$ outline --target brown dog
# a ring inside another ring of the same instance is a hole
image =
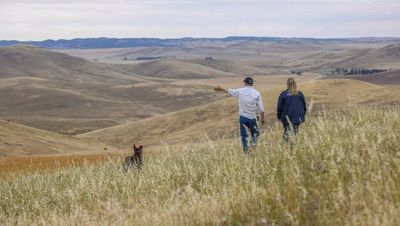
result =
[[[134,165],[135,166],[139,169],[141,169],[143,165],[143,159],[142,155],[143,151],[143,146],[141,145],[138,147],[137,148],[135,144],[133,144],[133,156],[127,156],[123,165],[125,173],[130,167],[131,169]]]

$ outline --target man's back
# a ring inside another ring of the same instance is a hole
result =
[[[265,125],[265,120],[264,107],[262,101],[261,95],[257,90],[253,88],[253,84],[254,80],[250,77],[246,77],[243,81],[245,86],[241,88],[235,89],[230,89],[226,90],[218,85],[213,89],[216,91],[222,91],[227,93],[238,98],[239,102],[239,111],[240,115],[239,120],[241,140],[244,153],[247,154],[249,149],[247,137],[248,131],[249,130],[251,134],[251,143],[254,148],[257,144],[258,137],[260,133],[258,124],[257,120],[258,114],[260,117],[260,125]]]
[[[262,102],[261,96],[259,92],[254,88],[251,86],[246,86],[241,88],[235,89],[230,89],[229,88],[228,93],[238,98],[239,102],[239,113],[240,115],[248,118],[253,119],[257,117],[258,112],[264,112],[264,108]]]

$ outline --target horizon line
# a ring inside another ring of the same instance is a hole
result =
[[[108,37],[104,36],[100,37],[87,37],[67,38],[51,39],[53,38],[38,40],[22,40],[14,39],[8,40],[4,39],[0,39],[0,41],[13,42],[13,41],[20,42],[34,42],[55,41],[69,41],[83,39],[149,39],[170,40],[193,39],[216,39],[239,38],[267,38],[298,39],[318,39],[322,40],[343,39],[361,39],[386,38],[390,39],[391,38],[395,39],[396,38],[400,38],[400,36],[364,36],[342,37],[315,37],[291,36],[293,37],[285,36],[263,36],[241,35],[233,35],[235,36],[214,37],[210,37],[202,36],[204,37],[186,36],[172,38],[162,37]]]

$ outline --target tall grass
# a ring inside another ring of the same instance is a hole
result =
[[[302,128],[298,137],[293,137],[293,145],[282,142],[281,128],[277,124],[262,134],[259,145],[249,156],[243,156],[238,138],[214,142],[206,140],[202,143],[175,148],[168,146],[160,147],[160,151],[146,158],[143,170],[123,173],[120,161],[111,160],[101,165],[65,168],[55,173],[45,173],[4,179],[0,180],[0,222],[6,225],[30,225],[34,224],[69,225],[236,225],[244,224],[255,225],[400,225],[400,107],[379,108],[358,109],[344,112],[323,112],[308,121]]]

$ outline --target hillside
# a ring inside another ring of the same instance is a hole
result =
[[[25,77],[29,76],[34,77],[52,79],[56,79],[61,81],[88,82],[96,82],[101,81],[105,82],[122,83],[127,81],[132,82],[139,81],[133,74],[125,74],[111,66],[110,65],[95,63],[76,57],[61,53],[49,51],[48,50],[32,46],[20,45],[18,46],[0,47],[0,78]]]
[[[126,147],[131,143],[141,143],[145,145],[151,145],[163,143],[172,144],[196,141],[205,137],[216,139],[222,136],[230,136],[237,131],[237,104],[235,99],[229,97],[229,99],[217,101],[217,102],[181,111],[134,122],[124,124],[79,135],[78,137],[99,141],[118,147]],[[335,108],[346,108],[351,106],[368,104],[375,105],[382,105],[400,102],[400,93],[383,87],[364,82],[353,80],[321,80],[319,81],[309,82],[300,84],[300,88],[305,94],[308,100],[309,108],[313,111],[319,110],[323,106]],[[276,88],[263,92],[263,99],[268,116],[267,124],[271,125],[275,120],[276,102],[281,89]]]
[[[140,64],[145,65],[150,62],[137,61],[136,58],[159,57],[165,60],[178,59],[187,63],[192,63],[203,66],[220,71],[236,74],[269,74],[287,74],[293,71],[301,71],[321,73],[329,73],[339,67],[352,67],[394,69],[399,68],[399,59],[396,55],[399,39],[372,38],[350,39],[282,39],[278,38],[266,39],[242,39],[238,38],[215,41],[206,40],[186,40],[179,45],[123,48],[101,49],[72,49],[54,50],[84,58],[91,61],[131,65]],[[148,75],[158,74],[167,78],[181,77],[198,78],[203,74],[203,78],[210,77],[208,73],[196,66],[195,75],[183,71],[186,76],[182,76],[182,71],[170,62],[171,67],[160,65],[148,70],[142,68],[138,71]],[[177,76],[172,75],[173,70],[177,70]],[[161,67],[165,67],[164,72],[160,73]],[[137,73],[133,69],[131,72]],[[205,60],[210,58],[214,60]],[[198,68],[200,73],[196,72]]]
[[[354,65],[353,67],[369,68],[392,69],[400,69],[400,44],[392,44],[385,47],[380,48],[369,51],[367,54],[364,54],[356,58],[348,60],[348,62],[343,62],[343,66],[349,65]]]
[[[241,85],[241,77],[245,74],[253,74],[261,90],[266,90],[284,84],[287,74],[298,66],[321,65],[313,68],[317,71],[325,66],[327,71],[338,66],[335,62],[373,58],[393,64],[398,56],[398,44],[393,44],[382,47],[384,42],[352,45],[335,42],[318,43],[311,40],[298,40],[285,43],[259,42],[255,41],[235,43],[230,47],[222,47],[214,42],[215,46],[179,47],[179,51],[183,51],[181,56],[149,61],[131,61],[123,65],[94,62],[65,54],[31,46],[20,46],[0,47],[0,118],[7,119],[26,125],[59,133],[74,135],[135,121],[139,123],[144,119],[217,101],[226,97],[213,92],[211,88],[216,84],[235,86]],[[166,52],[177,53],[178,47],[152,47],[150,48],[122,49],[110,50],[114,54],[138,54],[143,57],[149,54],[162,55]],[[365,77],[365,81],[369,81],[384,84],[396,82],[396,69],[390,72],[371,77]],[[188,138],[171,132],[168,142]],[[210,127],[207,131],[222,133],[226,129]],[[271,75],[262,76],[276,70],[280,78]],[[222,57],[215,56],[205,59],[211,53],[221,54]],[[309,73],[305,73],[298,79],[308,77]],[[275,94],[268,102],[273,103]],[[165,135],[164,128],[159,133]],[[140,137],[148,137],[146,132]],[[151,143],[153,138],[145,138]],[[236,110],[234,102],[230,105]],[[186,58],[186,54],[194,54]],[[364,76],[356,79],[363,80]],[[272,97],[267,93],[266,98]],[[96,52],[101,50],[90,50]]]
[[[141,119],[202,104],[219,99],[208,86],[195,84],[185,85],[168,84],[168,79],[139,75],[125,69],[123,65],[114,65],[92,62],[65,54],[31,46],[12,46],[8,47],[0,47],[0,118],[6,118],[30,126],[51,131],[74,134],[119,124],[129,120]],[[160,72],[174,75],[179,69],[184,77],[189,74],[198,76],[209,75],[222,75],[229,74],[197,65],[173,63],[168,72]]]
[[[369,75],[359,76],[352,77],[352,79],[355,79],[367,82],[376,84],[389,85],[399,85],[400,83],[400,70],[396,70],[392,71],[389,71],[381,73]]]
[[[307,70],[318,71],[330,71],[336,68],[365,68],[388,69],[400,69],[400,44],[398,43],[396,44],[391,44],[384,47],[378,48],[371,48],[358,51],[358,54],[351,56],[349,56],[341,60],[333,62],[323,64],[306,68]]]
[[[97,143],[84,141],[73,137],[61,135],[25,126],[11,122],[0,120],[0,157],[11,156],[24,156],[43,155],[66,154],[92,152],[104,152],[104,148],[106,147],[108,151],[116,150],[111,147]]]
[[[132,73],[158,78],[184,79],[203,79],[219,77],[236,76],[233,73],[214,69],[209,67],[179,60],[175,59],[162,59],[158,60],[153,60],[149,62],[127,65],[125,66],[128,73]]]
[[[226,72],[230,73],[234,73],[240,75],[250,75],[265,74],[269,74],[269,71],[262,68],[255,67],[253,66],[247,65],[237,62],[227,61],[229,60],[216,59],[210,58],[212,59],[208,59],[190,60],[189,62],[209,67],[217,70]]]

